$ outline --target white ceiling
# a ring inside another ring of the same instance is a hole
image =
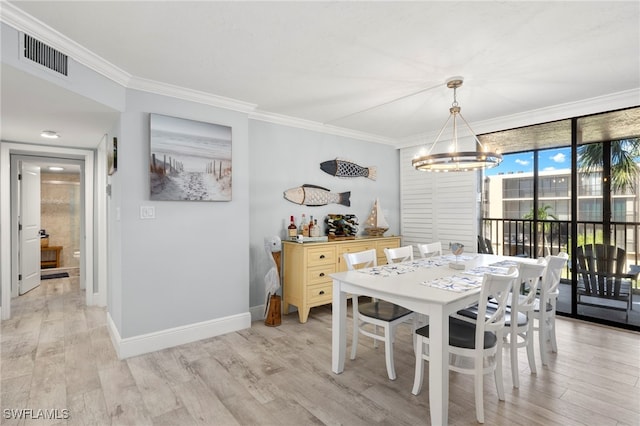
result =
[[[134,79],[143,79],[254,104],[256,114],[276,114],[369,134],[390,143],[418,134],[436,132],[445,121],[454,96],[444,83],[451,76],[463,76],[465,81],[457,96],[466,120],[475,123],[640,88],[640,1],[560,2],[367,2],[350,2],[94,1],[11,1],[13,5],[112,64]],[[48,127],[70,136],[90,128],[95,132],[86,138],[99,137],[105,121],[113,120],[114,111],[3,66],[2,73],[2,140],[21,140]],[[50,97],[39,103],[38,96]]]

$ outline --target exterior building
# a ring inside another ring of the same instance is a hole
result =
[[[503,225],[492,229],[485,229],[485,234],[497,237],[494,243],[503,242],[505,246],[530,245],[531,237],[531,223],[534,199],[534,172],[501,173],[484,177],[482,213],[484,223],[502,221]],[[543,217],[539,214],[537,219],[552,222],[545,225],[544,250],[545,255],[557,250],[565,249],[569,240],[571,213],[571,169],[566,169],[540,171],[538,175],[538,211],[543,211],[548,215]],[[589,173],[578,172],[578,189],[577,200],[578,210],[576,220],[581,224],[590,226],[578,227],[578,246],[581,241],[597,240],[601,238],[603,214],[602,172]],[[637,226],[640,208],[638,196],[630,189],[624,192],[613,193],[612,198],[611,222],[615,229],[613,240],[626,249],[631,261],[635,261],[638,252],[637,245]]]

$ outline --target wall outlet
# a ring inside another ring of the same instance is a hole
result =
[[[141,206],[140,209],[140,218],[143,219],[155,219],[155,207],[153,206]]]

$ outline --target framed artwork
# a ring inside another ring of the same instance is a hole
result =
[[[117,138],[113,137],[111,141],[108,143],[107,152],[107,169],[109,175],[113,175],[117,170]]]
[[[232,134],[231,127],[156,114],[150,114],[150,199],[161,201],[230,201],[232,192]]]

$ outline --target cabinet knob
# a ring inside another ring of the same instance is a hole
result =
[[[323,272],[319,274],[320,277],[324,277],[325,275],[325,273]]]
[[[324,253],[323,255],[322,253],[320,256],[320,259],[324,259],[325,257]]]
[[[322,289],[319,293],[319,295],[324,295],[325,293],[324,289],[323,291]]]

